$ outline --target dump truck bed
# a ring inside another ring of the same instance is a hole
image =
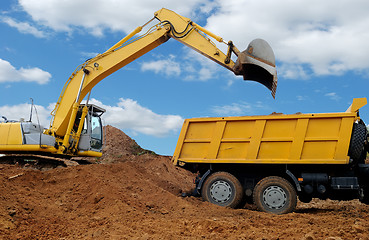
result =
[[[238,163],[261,164],[349,164],[348,152],[353,125],[359,118],[357,113],[358,109],[366,104],[366,99],[354,99],[353,103],[346,112],[338,113],[294,114],[290,115],[274,114],[263,116],[254,116],[186,119],[182,128],[173,158],[174,164],[189,163]]]

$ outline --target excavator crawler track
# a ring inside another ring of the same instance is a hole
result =
[[[8,164],[17,165],[21,167],[26,168],[41,170],[49,170],[54,168],[76,166],[82,164],[88,164],[84,161],[76,161],[74,160],[49,156],[29,154],[7,154],[0,157],[0,164]]]

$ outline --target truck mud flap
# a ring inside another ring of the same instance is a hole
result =
[[[298,192],[301,192],[301,186],[298,181],[297,179],[291,171],[287,170],[286,169],[286,174],[292,179],[295,185]]]
[[[211,169],[210,169],[206,171],[205,174],[202,175],[200,179],[196,178],[195,183],[196,183],[196,187],[195,190],[196,195],[200,195],[202,186],[207,177],[212,173]]]

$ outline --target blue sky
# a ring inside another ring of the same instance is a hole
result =
[[[277,60],[278,84],[276,99],[272,98],[267,88],[255,82],[246,81],[172,39],[103,80],[92,91],[93,101],[107,109],[103,122],[120,128],[143,147],[161,154],[172,155],[184,118],[214,116],[264,115],[274,112],[292,113],[337,112],[345,111],[355,97],[367,97],[369,88],[369,29],[369,2],[365,0],[357,1],[328,1],[248,0],[210,1],[198,0],[178,1],[164,0],[160,1],[142,0],[133,1],[93,0],[2,0],[0,7],[0,114],[12,119],[29,118],[30,98],[34,99],[40,120],[45,127],[49,126],[50,114],[64,84],[76,67],[87,59],[105,51],[138,26],[142,25],[152,18],[155,11],[165,7],[187,17],[228,41],[232,40],[240,50],[244,50],[250,41],[256,38],[262,38],[268,41],[273,49]],[[365,122],[369,123],[369,106],[364,106],[360,113]],[[217,46],[226,52],[225,44]]]

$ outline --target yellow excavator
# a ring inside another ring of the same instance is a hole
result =
[[[39,124],[28,121],[10,121],[5,118],[0,124],[0,154],[30,154],[62,157],[85,156],[100,157],[102,153],[103,137],[101,117],[105,110],[93,104],[88,104],[92,88],[104,78],[172,38],[186,45],[238,75],[243,76],[244,80],[254,80],[269,88],[274,98],[277,85],[277,77],[274,54],[268,43],[261,39],[255,39],[250,43],[245,51],[240,52],[231,41],[227,43],[221,38],[187,18],[167,9],[163,8],[155,13],[153,18],[145,24],[137,28],[105,52],[81,64],[72,74],[65,84],[54,109],[51,114],[52,118],[49,129],[45,129]],[[155,19],[160,22],[151,27],[147,32],[139,36],[135,37],[145,26]],[[228,45],[227,53],[222,52],[211,39]],[[237,55],[237,61],[232,61],[232,54]],[[85,104],[81,103],[85,98]]]

